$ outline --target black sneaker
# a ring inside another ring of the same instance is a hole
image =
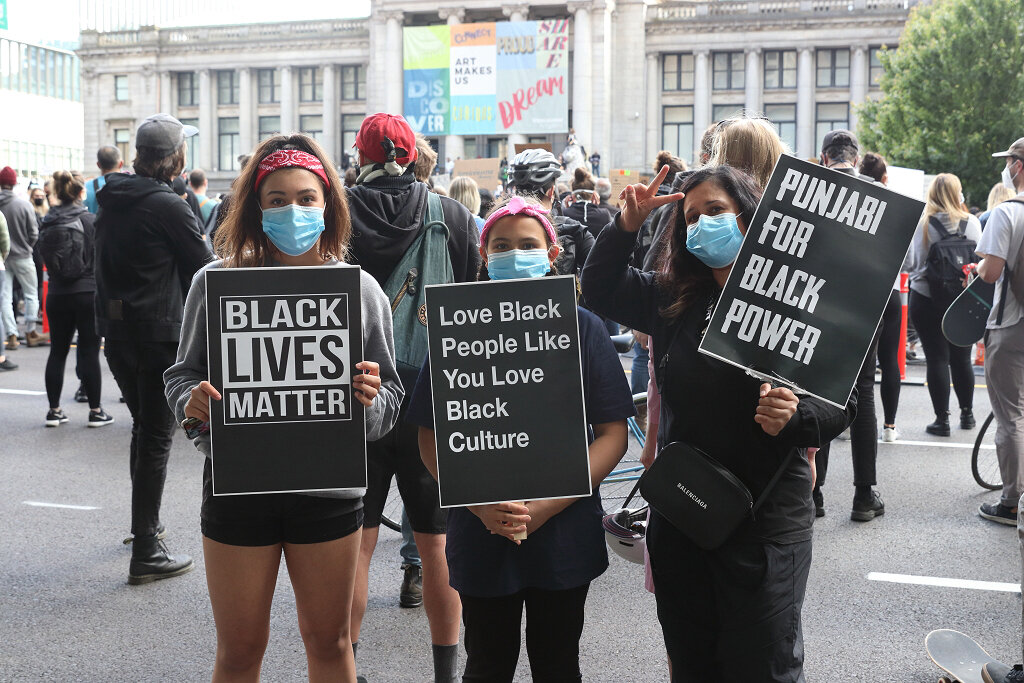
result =
[[[976,420],[973,414],[973,410],[970,408],[962,408],[960,418],[960,428],[966,430],[973,429],[976,425]]]
[[[59,409],[51,409],[47,412],[45,423],[46,427],[57,427],[60,425],[69,421],[68,416],[64,413],[62,409],[58,408]]]
[[[423,603],[422,576],[422,567],[417,565],[403,564],[404,576],[401,588],[400,597],[400,606],[407,608],[420,607]]]
[[[19,365],[15,364],[8,359],[3,360],[5,361],[0,362],[0,371],[12,371],[18,369]]]
[[[90,409],[88,420],[88,427],[93,428],[97,428],[106,426],[114,422],[114,418],[105,412],[102,407],[97,411],[91,411]]]
[[[853,503],[851,515],[851,520],[856,521],[869,521],[884,514],[885,510],[884,503],[880,495],[877,491],[872,491],[872,495],[870,500],[861,500],[855,497]]]
[[[984,665],[982,669],[982,680],[986,683],[1024,683],[1024,668],[1020,665],[1016,665],[1011,668],[999,662],[991,662]]]
[[[982,518],[999,523],[1013,526],[1017,526],[1017,513],[1011,508],[999,503],[994,505],[989,503],[983,503],[979,508],[979,513]]]
[[[820,487],[815,487],[812,491],[812,498],[815,509],[815,517],[818,518],[826,516],[823,501],[823,496]]]
[[[88,403],[88,397],[86,393],[82,384],[80,382],[79,386],[75,392],[74,397],[75,402],[80,403]]]

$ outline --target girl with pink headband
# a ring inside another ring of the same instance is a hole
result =
[[[527,620],[526,648],[534,681],[580,681],[579,642],[583,627],[585,603],[589,586],[608,567],[599,484],[621,458],[627,447],[626,419],[635,414],[629,386],[603,322],[587,310],[577,307],[586,415],[595,436],[588,449],[594,494],[588,498],[529,501],[449,509],[446,549],[451,584],[461,597],[467,656],[464,680],[512,681],[521,649],[520,629],[524,607]],[[553,265],[560,253],[556,233],[543,207],[532,201],[516,195],[492,210],[481,233],[481,281],[541,277],[557,273]],[[429,359],[421,372],[408,409],[407,419],[420,426],[419,443],[424,465],[437,477]],[[517,541],[515,535],[527,531],[527,540]],[[557,387],[543,387],[541,391],[557,391]],[[509,469],[517,467],[510,458]]]

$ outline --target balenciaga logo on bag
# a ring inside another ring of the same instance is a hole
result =
[[[707,510],[707,504],[695,494],[680,482],[677,482],[676,486],[696,503],[703,509]]]

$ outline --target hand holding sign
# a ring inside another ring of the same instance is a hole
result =
[[[619,199],[624,204],[619,219],[620,227],[627,232],[638,232],[647,218],[653,211],[661,206],[681,200],[685,196],[681,193],[676,193],[669,195],[657,196],[658,189],[667,175],[669,168],[666,164],[648,186],[641,183],[627,186],[620,194]]]
[[[777,436],[796,412],[799,399],[789,388],[783,387],[772,388],[771,384],[765,383],[760,386],[760,398],[754,419],[769,436]]]
[[[381,385],[381,380],[379,376],[379,364],[374,362],[366,361],[362,361],[355,365],[356,369],[362,370],[364,373],[353,376],[352,387],[358,401],[368,408],[372,403],[378,392]]]
[[[204,422],[209,422],[210,418],[209,414],[210,398],[217,400],[221,400],[221,393],[207,381],[203,381],[192,389],[190,397],[186,404],[184,411],[185,416],[196,418]]]

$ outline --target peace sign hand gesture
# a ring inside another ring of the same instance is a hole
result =
[[[627,232],[637,232],[654,209],[680,200],[685,196],[681,193],[676,193],[669,195],[657,196],[657,192],[662,182],[667,175],[669,168],[666,164],[661,169],[657,176],[646,186],[641,183],[627,186],[620,194],[619,199],[624,204],[619,217],[620,228]]]

